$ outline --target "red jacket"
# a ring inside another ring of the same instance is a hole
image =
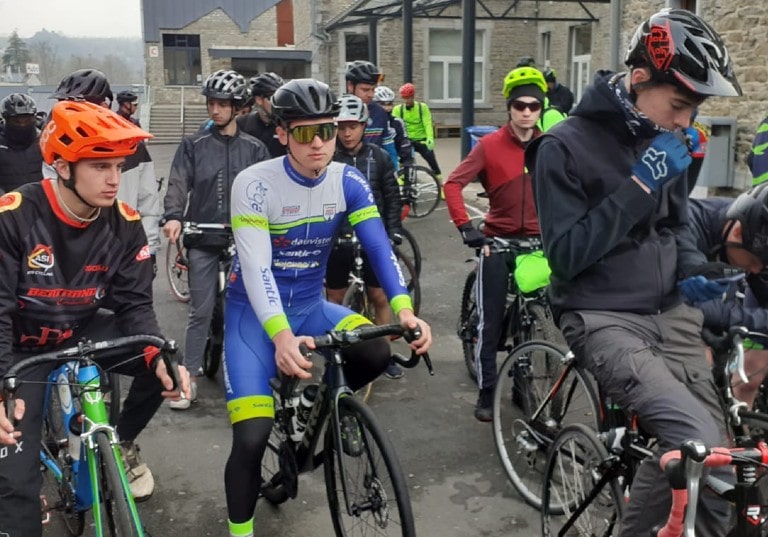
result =
[[[490,208],[486,216],[484,232],[486,236],[523,236],[540,235],[540,229],[533,195],[531,178],[525,170],[524,158],[525,146],[514,133],[508,124],[496,132],[483,136],[469,154],[451,174],[444,186],[445,196],[451,218],[457,227],[469,221],[461,190],[477,176],[489,195]],[[541,132],[537,129],[534,133],[534,138],[540,136]]]

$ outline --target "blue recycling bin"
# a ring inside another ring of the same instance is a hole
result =
[[[484,126],[474,126],[466,127],[466,131],[470,136],[471,146],[470,144],[470,149],[474,148],[477,143],[482,136],[495,132],[499,128],[496,126]]]

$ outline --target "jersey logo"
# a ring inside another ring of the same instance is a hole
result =
[[[22,197],[21,193],[15,192],[10,192],[0,197],[0,213],[17,209],[21,205]]]
[[[291,242],[288,238],[283,235],[281,236],[275,237],[272,241],[273,246],[276,248],[286,248],[290,246]]]
[[[323,204],[323,216],[325,220],[329,221],[333,219],[336,214],[337,210],[337,206],[334,202],[334,204]]]
[[[262,209],[266,194],[268,190],[261,181],[253,181],[246,187],[246,196],[251,202],[251,208],[258,212],[262,212]]]
[[[135,257],[136,261],[140,262],[146,260],[150,258],[150,252],[149,247],[148,245],[144,245],[140,250]]]
[[[54,266],[55,262],[53,253],[51,247],[43,244],[37,244],[28,257],[28,266],[31,270],[27,274],[50,275],[51,270]]]
[[[118,208],[121,215],[128,221],[136,221],[140,220],[140,215],[138,211],[126,203],[122,201],[118,200]]]

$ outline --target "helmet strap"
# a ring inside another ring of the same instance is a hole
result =
[[[77,191],[75,183],[75,175],[72,163],[68,163],[70,170],[70,178],[67,180],[59,178],[54,182],[54,188],[58,201],[67,214],[74,220],[81,223],[90,223],[94,221],[99,217],[101,209],[92,205],[85,200]],[[63,182],[64,186],[75,194],[75,195],[85,206],[95,209],[90,217],[82,217],[76,214],[76,212],[68,206],[58,187],[59,182]]]

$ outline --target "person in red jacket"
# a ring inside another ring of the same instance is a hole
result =
[[[530,176],[525,172],[524,155],[527,144],[542,133],[536,126],[543,106],[547,87],[541,71],[530,67],[521,67],[513,70],[504,78],[504,95],[507,100],[508,121],[506,125],[494,133],[483,136],[469,154],[450,175],[444,187],[446,201],[451,218],[461,233],[464,243],[472,247],[484,247],[478,268],[477,289],[479,316],[479,339],[476,345],[479,395],[475,409],[475,417],[481,421],[491,421],[493,393],[497,375],[496,366],[497,343],[501,335],[507,283],[510,272],[514,267],[514,254],[491,252],[486,239],[490,237],[516,238],[540,235]],[[478,176],[489,197],[490,209],[486,216],[484,231],[478,229],[469,221],[461,190]]]

